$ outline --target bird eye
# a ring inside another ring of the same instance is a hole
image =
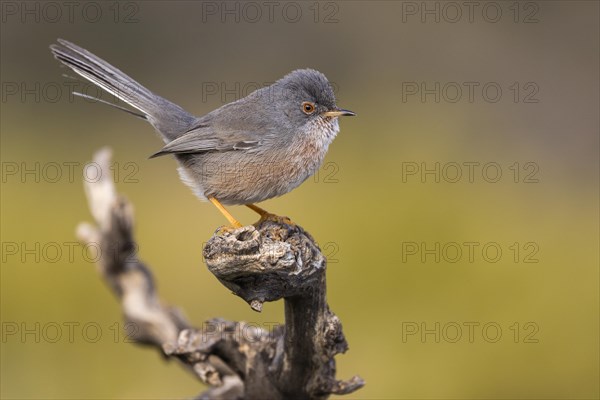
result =
[[[303,102],[302,105],[302,110],[305,114],[309,115],[313,113],[315,110],[315,104],[310,102]]]

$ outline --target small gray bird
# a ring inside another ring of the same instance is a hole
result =
[[[119,70],[88,51],[70,42],[61,39],[49,47],[56,58],[80,75],[136,109],[139,113],[99,99],[95,99],[147,120],[161,136],[166,145],[152,157],[173,154],[180,165],[178,169],[182,181],[190,187],[200,199],[211,201],[235,228],[242,226],[222,205],[246,205],[264,217],[271,214],[253,204],[290,192],[318,170],[331,143],[339,130],[338,117],[356,115],[350,111],[338,108],[331,85],[323,73],[310,69],[295,70],[270,86],[256,90],[246,97],[223,106],[201,117],[195,117],[177,105],[153,93]],[[74,93],[83,97],[91,97],[80,93]]]

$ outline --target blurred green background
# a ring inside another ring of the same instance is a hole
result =
[[[599,398],[599,217],[598,213],[599,89],[599,3],[594,1],[481,2],[471,10],[461,2],[287,2],[266,3],[162,1],[126,2],[3,2],[2,6],[1,51],[2,264],[1,269],[1,396],[8,399],[184,398],[203,390],[193,377],[152,350],[124,343],[120,309],[73,235],[78,222],[91,220],[82,188],[82,167],[102,145],[114,149],[116,187],[134,203],[140,257],[153,268],[163,300],[181,307],[196,326],[214,316],[263,324],[283,321],[282,302],[267,304],[260,315],[220,285],[205,268],[200,250],[224,219],[211,205],[199,202],[178,178],[172,158],[147,159],[162,146],[149,125],[125,114],[69,95],[70,87],[97,92],[60,74],[72,74],[51,57],[47,46],[60,37],[77,43],[109,61],[157,93],[200,115],[243,95],[252,88],[270,83],[296,68],[311,67],[324,72],[335,85],[339,105],[357,112],[359,117],[344,120],[320,173],[287,196],[261,203],[267,210],[290,217],[311,232],[329,257],[328,298],[332,310],[340,316],[351,350],[337,357],[340,380],[359,373],[368,384],[346,399],[485,398]],[[257,217],[242,206],[229,209],[245,224]]]

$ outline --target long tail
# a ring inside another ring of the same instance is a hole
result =
[[[100,101],[148,120],[162,136],[165,142],[169,142],[184,134],[197,119],[177,105],[153,93],[121,71],[95,55],[80,47],[65,40],[58,39],[58,44],[54,44],[49,47],[56,58],[78,74],[141,112],[141,115],[114,104],[98,99]]]

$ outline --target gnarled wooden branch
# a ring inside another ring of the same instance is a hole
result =
[[[278,217],[264,219],[253,225],[233,230],[218,230],[204,247],[204,256],[210,271],[228,288],[260,312],[263,302],[285,299],[285,325],[268,330],[244,323],[215,319],[209,321],[200,329],[192,327],[179,311],[162,303],[159,299],[151,272],[135,255],[136,244],[133,238],[133,209],[124,198],[117,195],[109,175],[110,151],[105,149],[95,154],[95,162],[102,168],[103,176],[98,182],[85,182],[90,209],[97,224],[81,224],[77,230],[81,241],[95,244],[101,252],[97,265],[100,273],[119,299],[127,322],[137,324],[133,340],[159,348],[165,356],[176,358],[203,382],[211,386],[198,399],[325,399],[332,393],[343,394],[359,389],[365,383],[357,376],[344,383],[335,379],[335,355],[346,351],[348,347],[338,317],[330,311],[326,301],[326,260],[310,235],[300,227]]]

